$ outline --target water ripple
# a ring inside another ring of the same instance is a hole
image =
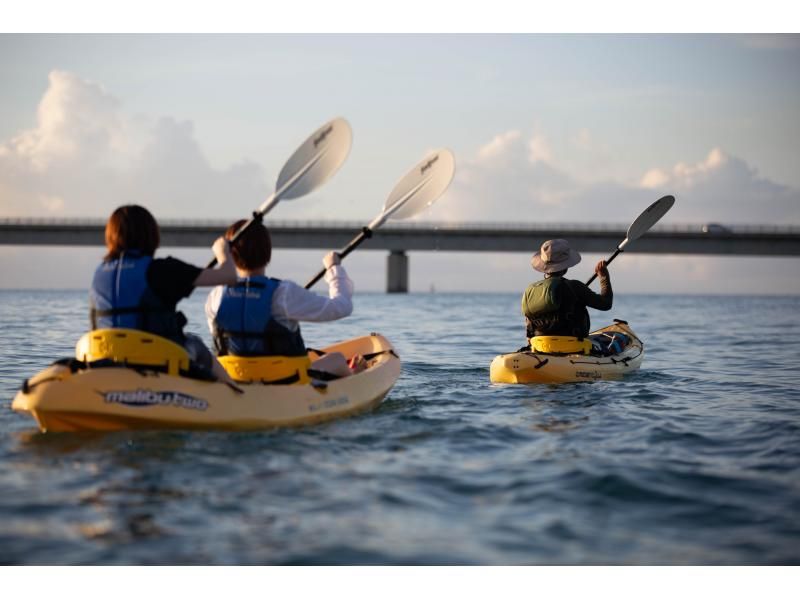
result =
[[[85,324],[85,292],[3,292],[0,307],[7,341],[0,349],[0,484],[1,564],[800,564],[800,374],[796,368],[799,299],[790,297],[619,297],[607,318],[626,318],[645,341],[647,356],[642,370],[625,381],[562,386],[508,386],[489,383],[487,366],[495,354],[519,347],[518,297],[510,295],[359,295],[356,316],[333,324],[303,326],[308,343],[317,346],[378,329],[392,339],[403,359],[403,375],[382,405],[371,413],[306,428],[245,433],[150,432],[40,435],[29,420],[6,409],[21,381],[57,357],[69,355]],[[209,339],[202,325],[202,296],[185,302],[192,329]],[[773,338],[757,351],[740,339]]]

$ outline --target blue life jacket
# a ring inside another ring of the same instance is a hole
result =
[[[152,260],[152,256],[143,256],[136,252],[128,252],[115,259],[104,262],[95,271],[90,292],[90,319],[92,329],[105,328],[128,328],[142,330],[180,342],[184,339],[182,329],[186,322],[185,316],[167,306],[158,298],[149,286],[147,280],[147,272]]]
[[[239,279],[235,285],[225,287],[214,322],[214,340],[219,355],[254,356],[305,356],[307,352],[299,329],[292,331],[275,321],[272,315],[272,298],[281,281],[263,276],[254,276]]]

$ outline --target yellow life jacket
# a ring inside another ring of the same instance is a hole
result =
[[[126,365],[135,366],[155,366],[164,369],[167,374],[176,376],[189,369],[190,358],[185,348],[169,339],[150,333],[134,329],[115,328],[94,330],[83,335],[76,344],[76,358],[85,363],[106,359]]]
[[[238,382],[250,383],[255,382],[278,384],[310,384],[308,373],[311,362],[308,356],[287,357],[281,356],[249,357],[226,355],[217,357],[219,361],[231,378]]]
[[[532,351],[538,353],[563,354],[581,354],[588,355],[593,345],[589,339],[578,339],[577,337],[565,336],[535,336],[530,339],[530,343]]]

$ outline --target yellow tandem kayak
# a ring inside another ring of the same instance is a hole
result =
[[[389,341],[381,335],[373,333],[324,348],[323,353],[342,352],[346,358],[363,355],[368,363],[365,370],[353,375],[325,382],[315,380],[309,384],[280,385],[276,384],[244,383],[235,388],[219,382],[203,380],[142,367],[134,368],[108,363],[94,367],[76,359],[57,362],[25,382],[12,403],[13,410],[30,414],[43,432],[138,429],[208,429],[247,430],[305,425],[362,412],[376,407],[392,388],[400,374],[400,360]],[[318,358],[317,353],[309,351],[311,365]]]
[[[591,333],[590,337],[597,339],[602,343],[604,338],[610,341],[623,339],[624,345],[614,354],[603,356],[599,355],[575,353],[567,354],[542,353],[531,350],[515,352],[495,357],[490,366],[490,381],[498,383],[520,384],[533,383],[546,383],[553,384],[571,382],[619,379],[626,375],[639,369],[644,357],[644,347],[642,342],[624,321],[616,319],[614,324]]]

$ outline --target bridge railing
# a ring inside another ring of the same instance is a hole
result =
[[[427,230],[453,230],[516,231],[525,230],[536,231],[545,230],[549,231],[556,230],[589,232],[594,231],[627,231],[628,224],[601,222],[502,222],[472,221],[452,222],[422,221],[388,222],[383,228],[394,229]],[[105,226],[106,218],[50,218],[6,217],[0,219],[0,226],[29,226],[34,227],[63,226],[90,227]],[[267,225],[287,229],[343,229],[358,230],[364,225],[364,221],[339,220],[288,220],[268,219]],[[716,231],[707,234],[736,233],[800,234],[800,225],[748,224],[715,224]],[[214,219],[168,219],[160,219],[160,226],[180,228],[216,228],[223,230],[230,224],[230,220]],[[707,225],[694,223],[674,223],[670,224],[657,224],[652,230],[657,232],[672,233],[702,233]]]

